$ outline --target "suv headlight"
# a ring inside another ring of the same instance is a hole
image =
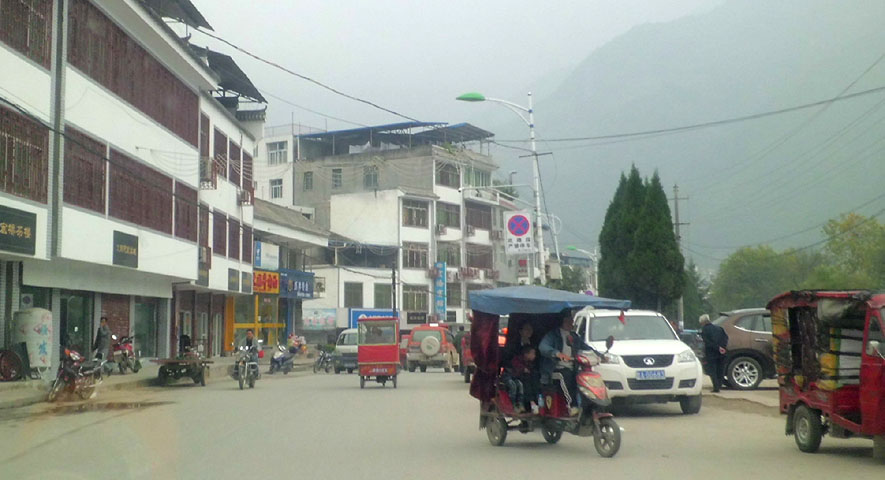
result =
[[[696,356],[692,350],[686,350],[677,356],[678,363],[688,363],[696,361]]]
[[[620,364],[621,362],[620,358],[617,354],[607,353],[602,356],[602,360],[601,363],[608,364]]]

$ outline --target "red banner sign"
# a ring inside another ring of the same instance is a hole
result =
[[[256,293],[279,294],[279,288],[280,281],[278,272],[259,271],[255,270],[253,277],[253,292]]]

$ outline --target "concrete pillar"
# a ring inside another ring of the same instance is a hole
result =
[[[6,337],[6,328],[9,321],[9,313],[6,309],[10,302],[6,299],[10,291],[7,287],[6,272],[6,262],[0,260],[0,347],[6,347],[8,341]]]
[[[885,435],[879,435],[873,437],[873,459],[885,460]]]
[[[61,298],[60,289],[52,289],[51,294],[51,308],[53,320],[53,327],[52,338],[54,347],[51,351],[51,368],[44,378],[52,379],[52,375],[56,372],[60,360],[59,356],[61,345]]]

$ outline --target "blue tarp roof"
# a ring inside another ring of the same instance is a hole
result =
[[[602,309],[628,309],[632,303],[628,300],[618,300],[592,296],[536,286],[515,286],[469,292],[471,309],[487,313],[501,315],[508,315],[514,313],[543,314],[558,313],[565,309],[580,308],[587,306]]]

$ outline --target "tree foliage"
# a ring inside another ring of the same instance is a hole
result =
[[[683,297],[684,327],[696,329],[699,327],[698,322],[699,316],[705,313],[710,313],[714,310],[710,298],[709,285],[702,278],[693,262],[690,262],[685,269],[685,285]]]
[[[587,280],[582,268],[576,267],[569,265],[563,265],[561,268],[562,278],[558,280],[550,280],[547,286],[550,288],[572,292],[581,293],[585,291],[587,287]]]

